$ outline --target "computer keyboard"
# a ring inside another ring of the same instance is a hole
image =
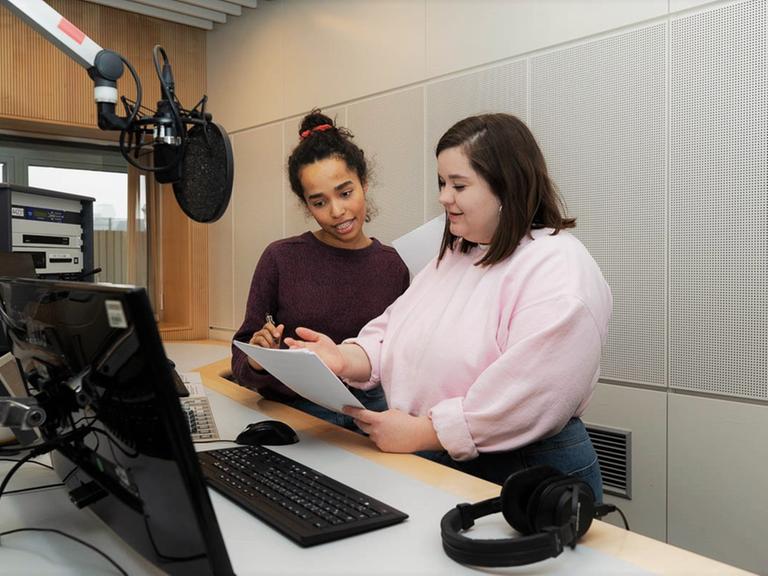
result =
[[[204,440],[216,440],[220,439],[208,398],[205,396],[190,396],[185,398],[180,398],[182,409],[187,419],[191,435],[193,442]]]
[[[291,459],[262,446],[247,446],[202,452],[198,454],[204,476],[212,487],[302,546],[310,546],[343,538],[398,523],[406,519],[408,515]]]

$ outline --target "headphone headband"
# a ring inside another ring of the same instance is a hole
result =
[[[590,486],[580,479],[567,476],[548,466],[536,466],[513,474],[506,480],[500,496],[473,504],[463,503],[448,511],[441,520],[441,532],[444,551],[450,557],[460,563],[478,566],[496,567],[525,565],[558,556],[568,544],[574,548],[578,538],[588,530],[595,515],[594,495]],[[524,535],[517,538],[485,539],[475,539],[464,536],[462,532],[472,528],[476,519],[501,511],[505,518],[514,529]]]
[[[446,513],[441,521],[441,531],[444,550],[449,557],[458,562],[469,565],[493,567],[514,566],[529,564],[559,555],[563,549],[563,539],[560,529],[554,529],[536,534],[513,539],[471,539],[461,535],[459,531],[469,529],[478,518],[500,511],[499,497],[474,504],[461,503]],[[482,512],[492,508],[495,500],[496,511]],[[468,519],[470,525],[464,525]]]

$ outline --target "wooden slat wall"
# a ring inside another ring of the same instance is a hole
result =
[[[206,225],[194,222],[185,217],[175,201],[170,186],[163,186],[162,201],[162,271],[163,311],[160,326],[163,337],[167,340],[191,340],[208,338],[208,273],[207,258],[208,250]]]
[[[128,283],[127,241],[128,235],[127,231],[105,230],[94,230],[94,262],[103,269],[97,276],[97,281],[121,284]]]
[[[5,7],[0,4],[0,128],[69,136],[90,137],[102,140],[117,138],[117,133],[97,129],[96,107],[93,101],[93,84],[84,69]],[[192,108],[206,91],[205,31],[78,0],[46,0],[49,4],[103,48],[115,51],[131,63],[140,77],[144,93],[143,104],[153,110],[159,97],[159,83],[152,60],[152,48],[160,43],[166,51],[173,70],[177,96],[185,107]],[[163,252],[161,261],[170,267],[160,274],[165,284],[161,288],[167,308],[161,312],[161,331],[166,339],[194,339],[207,337],[208,319],[207,228],[191,221],[175,205],[171,188],[163,185],[159,204],[166,205],[162,212],[164,236],[159,243]],[[119,93],[134,99],[136,91],[128,69],[118,84]]]
[[[104,133],[96,128],[96,109],[93,99],[93,83],[83,68],[5,7],[0,4],[0,120],[22,120],[93,129],[104,139]],[[172,66],[178,97],[186,107],[193,107],[205,91],[206,73],[205,31],[78,0],[47,0],[50,5],[84,32],[103,48],[113,50],[128,60],[136,70],[141,80],[145,105],[153,109],[159,96],[159,84],[152,60],[152,49],[155,44],[163,45]],[[118,85],[119,92],[130,98],[136,97],[133,81],[127,68]]]

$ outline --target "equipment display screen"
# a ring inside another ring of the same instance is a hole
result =
[[[81,224],[83,216],[79,213],[54,209],[24,206],[18,206],[14,205],[12,208],[12,217],[38,221],[58,223],[77,224]]]

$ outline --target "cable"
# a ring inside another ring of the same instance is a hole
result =
[[[99,433],[107,437],[110,441],[110,447],[116,446],[126,457],[131,458],[135,458],[139,456],[141,452],[135,451],[134,453],[130,453],[121,446],[117,439],[113,437],[110,433],[102,429],[93,427],[88,430],[95,433]],[[116,461],[117,459],[113,451],[113,455]]]
[[[0,448],[0,456],[17,456],[21,451],[29,450],[30,454],[41,455],[49,452],[55,449],[62,443],[71,439],[83,436],[89,429],[86,427],[81,427],[68,432],[62,436],[51,441],[44,441],[40,443],[8,450]]]
[[[65,477],[62,481],[57,483],[41,485],[20,489],[0,491],[0,495],[7,495],[16,494],[58,487],[64,487],[68,478],[79,468],[75,467]],[[53,467],[43,463],[31,459],[22,461],[18,460],[1,458],[0,460],[4,461],[15,462],[23,464],[30,463],[39,465],[53,471]],[[11,472],[16,472],[13,470],[8,474],[12,476]]]
[[[29,492],[51,488],[62,487],[66,485],[61,482],[60,483],[50,484],[31,487],[22,489],[10,490],[4,492],[5,495],[9,495],[22,493]]]
[[[630,530],[627,519],[625,515],[621,509],[615,505],[603,503],[596,506],[595,510],[597,514],[597,516],[601,518],[609,513],[614,512],[618,512],[623,520],[624,526],[627,531],[631,531]]]
[[[74,466],[67,474],[62,480],[62,483],[65,484],[74,473],[78,470],[79,470],[79,466]]]
[[[621,509],[617,507],[615,507],[616,510],[620,515],[623,521],[626,530],[628,531],[630,530],[627,519],[625,515]]]
[[[5,476],[0,484],[0,498],[1,498],[8,484],[15,473],[27,462],[37,456],[50,452],[64,442],[73,438],[77,438],[88,432],[88,428],[81,428],[70,432],[50,443],[43,443],[39,445],[31,447],[29,453],[24,456],[19,460],[16,463]]]
[[[127,120],[127,125],[129,125],[133,122],[142,106],[142,98],[143,94],[142,87],[138,74],[128,60],[118,54],[120,58],[129,70],[134,80],[136,88],[136,95],[135,104],[131,113]]]
[[[54,468],[51,466],[47,464],[34,460],[28,460],[27,462],[32,464],[36,464],[43,467],[53,470]],[[19,460],[7,458],[0,458],[0,461],[14,462],[18,462]]]
[[[0,537],[6,536],[14,533],[27,531],[34,532],[50,532],[55,533],[72,540],[92,550],[107,560],[111,564],[124,576],[129,576],[127,572],[110,557],[106,554],[94,546],[78,538],[56,529],[46,528],[20,528],[0,533]]]
[[[28,454],[21,458],[23,459],[17,461],[17,462],[6,475],[3,480],[0,484],[0,498],[1,498],[8,484],[15,473],[28,461],[35,456],[34,452],[31,452]]]
[[[165,51],[162,46],[158,44],[153,47],[153,61],[158,79],[160,83],[162,94],[169,103],[172,111],[173,120],[178,133],[182,135],[186,134],[185,126],[178,108],[183,107],[175,94],[175,86],[171,86],[167,83],[160,66],[158,55],[160,53],[163,60],[163,65],[167,67],[170,76],[170,81],[173,82],[172,74],[170,71],[170,65]],[[178,163],[178,159],[167,167],[172,169]]]

